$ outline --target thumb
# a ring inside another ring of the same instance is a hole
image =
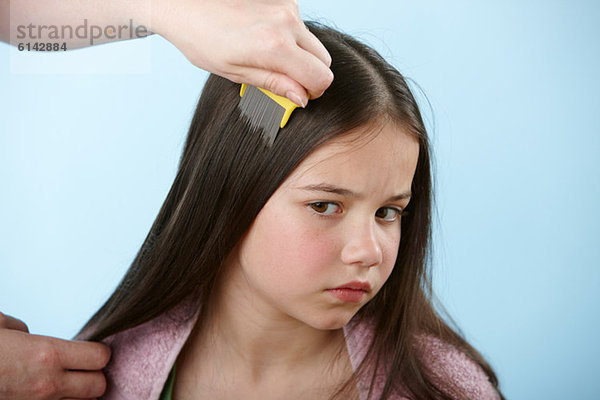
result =
[[[28,327],[24,322],[20,320],[0,312],[0,329],[8,329],[17,330],[29,333]]]

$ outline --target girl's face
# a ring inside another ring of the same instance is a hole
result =
[[[354,140],[367,130],[361,129],[347,137],[333,140],[316,150],[301,163],[274,193],[260,212],[234,252],[226,290],[264,318],[293,319],[318,329],[338,329],[348,323],[358,310],[377,294],[391,273],[395,262],[400,241],[401,213],[410,200],[411,185],[416,167],[419,149],[417,140],[388,123],[374,138]]]

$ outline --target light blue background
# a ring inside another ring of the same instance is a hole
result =
[[[422,87],[432,105],[433,113],[423,101],[436,156],[437,210],[435,246],[436,285],[439,295],[470,341],[486,355],[499,374],[504,392],[510,399],[599,399],[600,393],[598,374],[600,311],[600,160],[600,3],[593,1],[506,1],[502,2],[378,1],[376,7],[365,2],[300,0],[302,16],[327,22],[370,43],[407,76]],[[171,184],[183,142],[206,73],[192,66],[172,45],[156,35],[147,39],[94,47],[71,53],[93,65],[108,62],[125,67],[135,64],[136,48],[150,44],[150,72],[135,74],[17,74],[9,72],[9,46],[0,43],[0,310],[24,319],[32,332],[70,338],[112,291],[136,253]],[[37,54],[32,63],[56,63],[57,56]]]

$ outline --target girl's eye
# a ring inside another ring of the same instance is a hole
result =
[[[387,222],[393,222],[397,220],[399,216],[403,215],[403,211],[399,209],[391,207],[383,207],[379,209],[378,209],[376,213],[377,217],[382,219]]]
[[[315,203],[310,203],[309,206],[316,212],[320,214],[326,215],[330,215],[336,213],[340,206],[335,203],[329,202],[313,202]]]

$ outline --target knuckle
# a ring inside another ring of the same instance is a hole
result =
[[[57,350],[51,344],[45,343],[39,347],[36,357],[37,363],[44,367],[51,368],[57,366],[59,363],[59,354]]]
[[[263,43],[266,48],[271,52],[280,52],[284,50],[286,46],[286,41],[284,37],[276,32],[270,32],[264,36],[266,36]]]
[[[281,24],[286,25],[296,25],[299,21],[299,17],[295,9],[291,6],[283,6],[285,7],[280,7],[275,10],[274,15],[275,19]]]
[[[334,76],[332,72],[328,69],[326,73],[322,74],[322,78],[320,83],[324,86],[324,88],[328,87],[332,82],[334,78]]]
[[[49,399],[55,397],[59,390],[57,382],[49,376],[46,376],[39,379],[32,385],[31,390],[33,398],[38,399]]]
[[[319,71],[319,76],[315,81],[315,90],[320,92],[322,93],[323,92],[329,87],[333,80],[333,74],[329,69],[328,72],[325,72]]]
[[[327,53],[326,51],[325,55],[325,59],[326,59],[325,63],[328,68],[331,68],[332,62],[332,58],[328,51]],[[330,69],[330,76],[331,82],[333,79],[333,74]]]
[[[298,4],[296,0],[292,0],[288,2],[288,8],[291,12],[294,18],[294,21],[298,23],[299,22],[303,24],[301,25],[305,25],[301,19]]]
[[[273,92],[279,91],[277,89],[278,86],[278,82],[276,74],[272,73],[268,73],[265,78],[264,82],[264,86],[269,90]]]

